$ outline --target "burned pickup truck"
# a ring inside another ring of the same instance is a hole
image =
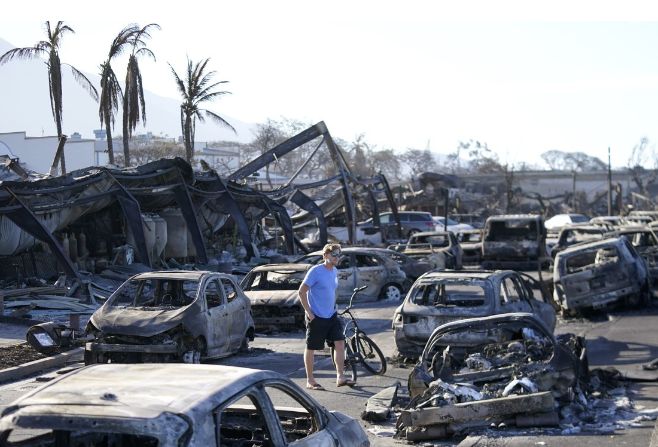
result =
[[[554,265],[554,300],[565,314],[577,314],[586,309],[597,309],[620,301],[629,307],[636,307],[649,302],[651,293],[649,269],[646,262],[631,243],[624,237],[618,237],[572,246],[557,254]]]
[[[482,318],[474,318],[457,321],[440,326],[433,332],[417,364],[410,375],[408,384],[411,401],[398,419],[397,427],[399,436],[415,441],[441,438],[470,429],[504,423],[520,426],[558,425],[556,402],[568,402],[573,392],[587,376],[589,372],[585,340],[572,334],[565,334],[556,338],[548,327],[536,316],[526,313],[512,313]],[[480,342],[472,342],[472,333],[482,334]]]
[[[535,269],[541,261],[547,259],[546,242],[546,231],[541,215],[498,215],[489,217],[485,223],[484,230],[484,236],[482,244],[482,268],[487,269]]]
[[[199,363],[201,359],[210,359],[224,357],[247,348],[250,340],[254,339],[255,330],[249,301],[231,275],[205,271],[157,271],[134,275],[122,284],[90,318],[84,333],[94,338],[85,345],[85,364],[104,363],[161,363],[172,362]]]
[[[463,253],[460,245],[454,233],[447,231],[432,231],[430,232],[420,232],[412,234],[406,244],[401,244],[391,245],[387,248],[402,253],[419,261],[427,262],[432,269],[440,268],[461,269]]]

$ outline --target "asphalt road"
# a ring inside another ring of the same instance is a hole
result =
[[[653,418],[658,410],[658,387],[655,382],[633,382],[627,394],[635,407],[613,423],[613,430],[585,431],[576,434],[564,435],[563,428],[537,429],[504,429],[492,428],[476,436],[423,443],[423,445],[467,445],[523,446],[534,445],[557,446],[605,445],[649,446],[654,428]],[[587,337],[590,369],[611,366],[626,372],[636,371],[639,365],[658,358],[658,332],[656,328],[658,307],[641,311],[602,313],[586,319],[559,321],[556,333],[572,332]],[[395,423],[394,418],[378,425],[363,421],[360,417],[368,398],[399,380],[402,384],[401,395],[406,394],[406,380],[412,366],[390,363],[384,376],[373,376],[360,367],[357,385],[353,388],[335,387],[335,374],[328,350],[316,353],[316,379],[325,386],[326,391],[308,391],[311,395],[328,409],[340,411],[360,421],[372,444],[383,447],[406,443],[391,438]],[[300,332],[258,335],[248,352],[217,361],[215,363],[274,370],[284,374],[302,387],[306,384],[303,364],[304,334]],[[394,350],[391,322],[393,310],[400,302],[377,302],[356,305],[354,313],[363,329],[379,346],[386,356],[391,356]],[[0,386],[0,408],[20,395],[41,385],[43,378],[32,378]]]

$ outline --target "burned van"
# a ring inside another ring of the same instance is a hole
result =
[[[586,308],[600,308],[623,300],[628,307],[637,307],[650,300],[650,278],[646,262],[629,241],[624,237],[616,237],[570,247],[557,254],[554,265],[554,300],[566,314],[575,314]]]
[[[541,215],[499,215],[489,217],[485,223],[482,247],[483,269],[533,269],[537,267],[539,261],[545,259],[547,255],[546,248],[546,232]]]

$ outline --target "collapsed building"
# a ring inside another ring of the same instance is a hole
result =
[[[356,221],[365,215],[378,219],[380,196],[384,196],[397,219],[397,208],[385,177],[380,175],[364,179],[353,175],[343,154],[332,138],[324,122],[320,122],[275,147],[223,179],[211,168],[197,173],[181,158],[163,159],[137,167],[123,168],[97,166],[79,170],[57,177],[31,175],[20,169],[16,163],[7,167],[15,173],[14,179],[0,182],[0,278],[6,283],[32,277],[53,280],[63,273],[69,281],[86,284],[84,272],[99,272],[109,265],[140,263],[149,268],[159,267],[170,268],[191,261],[201,266],[221,264],[221,255],[228,254],[231,260],[249,260],[261,258],[258,244],[269,237],[262,224],[264,216],[272,216],[283,234],[283,253],[292,254],[297,250],[310,251],[296,233],[296,228],[312,225],[317,228],[319,244],[327,243],[327,224],[337,223],[347,228],[347,243],[356,243]],[[246,181],[250,176],[304,144],[317,142],[316,149],[286,183],[271,189],[257,188]],[[333,163],[330,175],[301,182],[297,181],[310,161],[321,150],[328,151]],[[317,192],[322,191],[323,200],[318,200]],[[293,207],[299,211],[291,218]]]

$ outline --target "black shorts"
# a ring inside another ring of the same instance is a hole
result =
[[[331,318],[322,318],[317,316],[310,322],[306,320],[307,327],[306,338],[306,345],[309,350],[322,350],[325,346],[325,341],[331,342],[344,340],[343,330],[342,325],[336,312]]]

